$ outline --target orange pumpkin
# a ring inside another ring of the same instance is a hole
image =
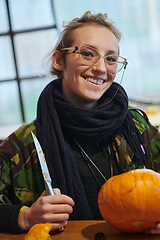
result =
[[[32,226],[32,227],[27,234],[24,239],[25,240],[46,240],[50,239],[50,237],[49,233],[52,227],[52,224],[50,223],[42,224],[44,223],[38,223],[40,224],[36,224]]]
[[[160,174],[152,170],[142,169],[137,169],[118,175],[114,176],[109,179],[105,183],[101,188],[98,197],[98,201],[99,209],[105,221],[116,229],[127,232],[141,232],[146,231],[152,228],[156,227],[156,223],[160,222]]]

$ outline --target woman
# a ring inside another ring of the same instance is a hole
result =
[[[75,19],[66,26],[52,55],[52,64],[51,73],[59,77],[47,85],[39,98],[37,112],[37,119],[30,124],[22,126],[5,140],[0,147],[1,177],[0,187],[1,198],[0,214],[5,220],[3,224],[0,220],[0,231],[12,231],[19,232],[30,229],[35,223],[53,222],[52,231],[67,225],[67,220],[96,219],[103,219],[98,209],[97,198],[100,188],[105,181],[112,176],[132,169],[146,167],[158,171],[160,168],[158,160],[160,145],[160,133],[149,123],[145,114],[135,109],[128,109],[128,99],[123,87],[113,82],[117,72],[127,65],[127,60],[119,55],[119,42],[121,35],[116,26],[107,19],[107,14],[97,14],[93,15],[88,11],[79,19]],[[33,140],[31,135],[31,131],[35,132],[45,154],[52,180],[56,195],[52,196],[46,196],[43,180]],[[158,224],[156,229],[150,231],[160,233],[160,228]]]

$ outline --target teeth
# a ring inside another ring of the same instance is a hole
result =
[[[98,85],[102,85],[104,81],[99,79],[87,78],[86,79],[86,80],[93,83]]]

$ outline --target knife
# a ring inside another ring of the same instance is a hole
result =
[[[34,142],[37,152],[39,159],[39,160],[41,167],[42,173],[44,180],[46,191],[47,195],[55,195],[55,193],[52,187],[51,181],[52,183],[51,179],[47,165],[46,161],[45,156],[42,149],[40,144],[37,138],[32,131],[31,132]]]
[[[46,194],[49,195],[55,195],[55,193],[52,187],[51,181],[52,182],[48,168],[46,161],[45,156],[43,152],[42,148],[37,138],[31,130],[31,132],[34,142],[37,152],[39,160],[41,167],[42,173],[44,180],[46,190]],[[57,230],[62,231],[64,230],[64,227],[61,227],[61,228]]]

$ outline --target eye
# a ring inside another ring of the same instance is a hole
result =
[[[84,57],[91,58],[95,57],[94,56],[93,52],[89,50],[86,50],[79,53]]]
[[[108,56],[105,58],[107,62],[117,62],[117,57],[112,56]]]

